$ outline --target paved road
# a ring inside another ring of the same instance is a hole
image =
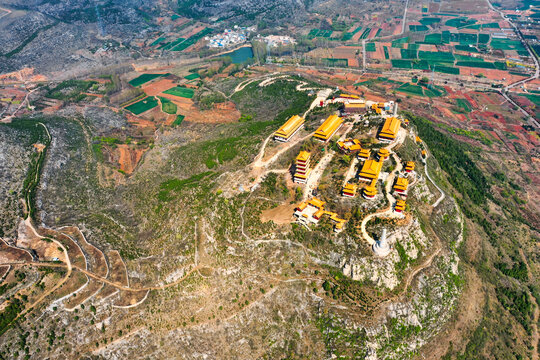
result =
[[[495,7],[491,4],[490,0],[486,0],[487,3],[491,10],[496,12],[510,24],[513,28],[519,39],[525,46],[530,56],[533,60],[535,64],[535,74],[529,78],[521,80],[512,84],[507,85],[500,93],[512,104],[517,107],[519,111],[525,115],[529,120],[532,126],[536,127],[536,129],[540,128],[540,125],[536,119],[535,119],[520,106],[515,102],[508,96],[508,91],[513,88],[524,84],[527,82],[540,78],[540,65],[538,60],[528,44],[523,37],[518,27],[514,24],[510,18],[506,18],[503,12]]]

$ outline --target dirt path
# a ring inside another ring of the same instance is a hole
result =
[[[425,165],[424,167],[426,176],[429,180],[437,189],[441,194],[440,196],[435,202],[432,206],[434,208],[438,206],[443,199],[444,201],[445,195],[445,194],[441,188],[436,184],[430,176],[428,172],[428,167],[427,160],[428,156],[428,152],[426,149],[426,160]]]
[[[67,281],[70,276],[72,272],[72,265],[68,255],[67,249],[61,243],[54,239],[51,240],[59,247],[63,250],[66,261],[66,265],[67,269],[66,275],[53,287],[49,290],[44,293],[37,299],[31,304],[24,309],[13,321],[14,321],[21,317],[34,308],[39,304],[47,297],[63,285]],[[27,225],[34,233],[39,238],[43,239],[43,237],[37,233],[31,222],[28,217],[25,221]]]

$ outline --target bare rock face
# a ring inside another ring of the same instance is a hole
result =
[[[18,200],[22,190],[23,182],[26,176],[28,165],[32,151],[30,144],[32,139],[30,134],[7,125],[0,125],[0,208],[4,210],[0,214],[0,237],[12,238],[16,237],[16,231],[17,217],[22,213],[22,203]]]

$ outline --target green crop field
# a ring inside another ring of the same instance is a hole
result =
[[[469,45],[455,45],[455,50],[460,51],[470,52],[473,53],[477,53],[479,52],[477,48]]]
[[[528,99],[537,106],[540,106],[540,95],[528,94],[519,95],[526,97]]]
[[[461,108],[466,112],[470,112],[472,109],[472,107],[470,103],[465,99],[460,98],[456,99],[456,105]]]
[[[443,44],[442,34],[438,33],[433,33],[435,34],[430,34],[426,35],[424,39],[424,43],[431,44],[439,45]]]
[[[328,58],[324,58],[323,60],[326,66],[339,67],[347,67],[348,65],[348,60],[346,59]]]
[[[490,69],[494,69],[496,68],[494,64],[495,63],[490,62],[474,61],[457,61],[456,66],[462,66],[480,68]]]
[[[430,87],[432,88],[424,88],[424,95],[431,98],[434,97],[439,97],[443,95],[444,93],[444,92],[435,87]]]
[[[313,29],[309,32],[308,37],[308,38],[312,39],[316,37],[321,37],[328,38],[332,35],[333,31],[332,30],[314,29]]]
[[[459,41],[460,45],[475,45],[478,41],[478,39],[477,34],[471,34],[463,33],[459,33]]]
[[[391,60],[392,66],[392,67],[396,68],[400,68],[411,69],[412,67],[412,61],[408,60],[394,59]]]
[[[383,50],[384,49],[385,60],[386,59],[390,59],[389,50],[387,46],[384,46]]]
[[[427,60],[443,62],[452,62],[453,64],[454,58],[453,53],[449,52],[441,52],[443,51],[435,52],[423,51],[419,51],[418,54],[418,58],[422,60]]]
[[[376,44],[372,42],[366,44],[366,51],[371,52],[375,52],[376,50]]]
[[[205,29],[194,35],[193,35],[186,40],[173,47],[171,50],[174,51],[182,51],[186,49],[197,42],[206,35],[214,31],[210,28],[205,28]]]
[[[466,17],[459,17],[461,18],[456,18],[447,20],[445,23],[446,26],[455,27],[455,28],[459,28],[475,24],[477,20],[473,19],[470,19]]]
[[[416,59],[417,57],[417,50],[406,49],[402,49],[400,50],[401,54],[401,58],[404,59]]]
[[[466,55],[462,55],[456,54],[455,56],[456,60],[461,61],[473,61],[484,62],[485,60],[481,57],[475,57]]]
[[[439,23],[441,22],[441,18],[433,17],[425,17],[421,19],[418,21],[422,24],[427,26]]]
[[[182,86],[177,86],[172,88],[165,91],[163,93],[168,94],[180,97],[192,99],[194,95],[194,90],[190,88],[180,87]]]
[[[516,40],[500,39],[495,39],[495,38],[491,40],[490,45],[493,49],[504,50],[526,50],[524,46],[522,45],[520,41]]]
[[[172,126],[176,126],[180,125],[183,121],[185,117],[184,115],[177,115],[176,119],[175,120],[172,124]]]
[[[143,74],[129,81],[129,84],[135,87],[137,87],[141,85],[159,77],[161,77],[169,75],[170,74]]]
[[[394,48],[403,48],[403,44],[407,43],[409,39],[409,37],[405,37],[403,38],[397,39],[392,41],[392,43],[391,47]]]
[[[478,42],[483,44],[487,44],[488,43],[490,39],[490,35],[488,34],[478,34]]]
[[[458,75],[460,74],[460,69],[455,67],[445,66],[439,65],[435,65],[430,68],[433,70],[433,71],[442,73]]]
[[[351,39],[352,39],[352,37],[362,29],[362,26],[358,26],[358,27],[353,30],[354,31],[348,32],[344,32],[342,38],[343,41],[347,41]]]
[[[175,40],[169,43],[165,46],[163,48],[164,50],[168,50],[173,48],[185,41],[186,39],[182,37],[180,37]]]
[[[371,30],[371,28],[367,27],[369,28],[366,28],[360,37],[360,39],[366,39],[368,36]]]
[[[427,26],[423,25],[409,25],[409,30],[413,32],[418,32],[427,31],[430,29]]]
[[[142,114],[143,113],[157,106],[158,102],[156,98],[154,97],[146,97],[146,98],[128,106],[124,108],[136,115]]]
[[[200,78],[200,75],[197,73],[193,73],[185,77],[185,79],[190,80],[192,80]]]
[[[177,110],[177,106],[172,101],[168,99],[163,97],[159,97],[159,99],[161,102],[161,110],[166,113],[169,114],[176,114]]]
[[[413,69],[424,70],[429,70],[430,68],[428,61],[424,60],[414,60],[412,63],[412,65]]]
[[[162,42],[167,38],[163,37],[159,37],[159,38],[155,40],[155,41],[150,44],[150,46],[155,46]]]
[[[398,91],[405,93],[412,94],[410,95],[424,96],[424,92],[422,86],[407,83],[395,89]]]

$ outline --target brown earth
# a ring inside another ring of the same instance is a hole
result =
[[[163,78],[159,80],[150,82],[142,85],[142,89],[147,95],[151,96],[155,96],[171,88],[175,87],[178,83],[174,79],[167,77],[168,78]]]
[[[0,240],[0,262],[28,261],[32,261],[31,255],[26,251],[19,249],[13,247],[8,245],[2,240]],[[1,273],[0,277],[4,276],[4,272]],[[8,267],[6,266],[5,272],[7,272]]]
[[[19,228],[19,236],[17,240],[17,246],[22,248],[31,249],[35,251],[37,256],[42,260],[51,260],[57,258],[62,261],[65,261],[65,256],[62,250],[58,249],[58,245],[53,242],[48,242],[42,239],[33,232],[32,229],[27,226],[26,222],[21,221]]]
[[[279,225],[289,224],[292,222],[294,210],[297,205],[296,203],[291,204],[287,200],[285,203],[274,208],[269,209],[265,210],[261,213],[260,218],[262,222],[272,221]]]
[[[101,277],[106,277],[108,273],[108,268],[105,256],[102,251],[97,248],[93,245],[87,242],[84,236],[77,227],[67,227],[62,229],[63,233],[70,236],[73,239],[79,244],[86,255],[88,270]]]
[[[127,174],[131,174],[134,170],[142,157],[146,149],[138,148],[133,148],[126,144],[119,144],[115,150],[118,154],[118,161],[121,170]]]

